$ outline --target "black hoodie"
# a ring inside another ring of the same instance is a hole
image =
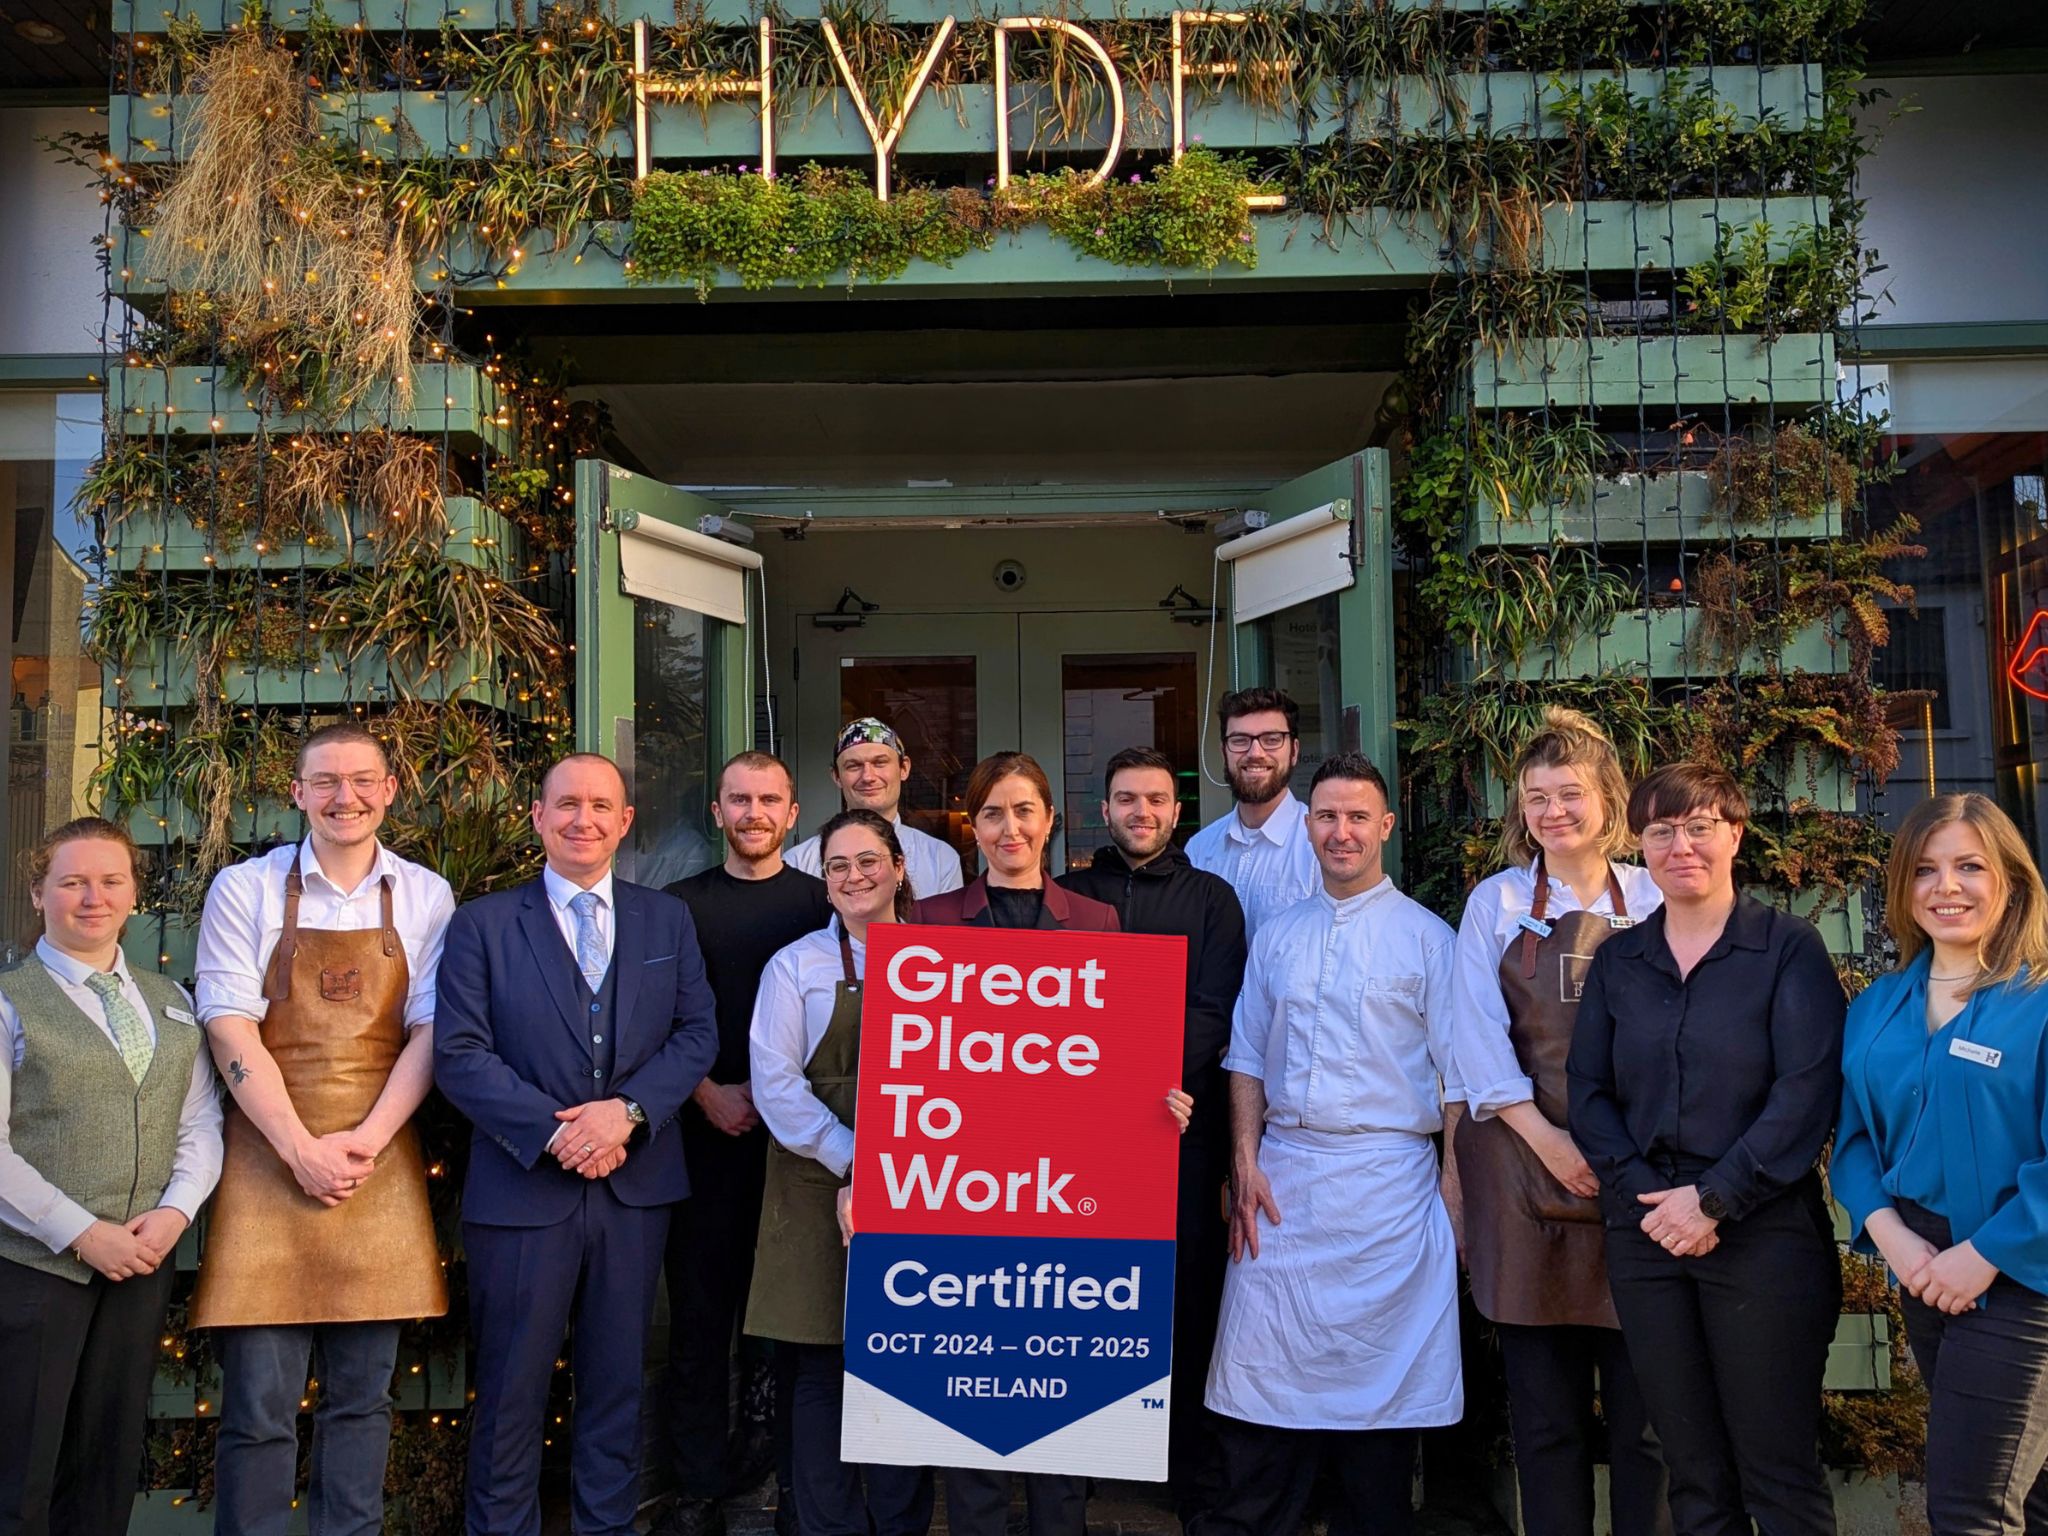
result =
[[[1092,866],[1059,876],[1057,883],[1069,891],[1113,905],[1125,932],[1182,936],[1188,940],[1185,1009],[1183,1086],[1197,1101],[1191,1136],[1227,1137],[1229,1115],[1221,1062],[1229,1041],[1233,1013],[1247,961],[1247,941],[1241,906],[1228,882],[1194,866],[1178,846],[1171,846],[1143,866],[1133,869],[1114,844],[1097,849]]]

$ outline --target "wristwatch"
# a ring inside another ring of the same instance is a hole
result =
[[[1729,1219],[1729,1209],[1719,1192],[1707,1186],[1698,1185],[1698,1204],[1701,1214],[1717,1222]]]
[[[635,1101],[623,1095],[617,1095],[618,1101],[623,1104],[631,1120],[636,1127],[645,1127],[647,1123],[647,1117],[641,1106]]]

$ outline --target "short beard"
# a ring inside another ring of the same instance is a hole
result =
[[[1142,852],[1129,845],[1120,833],[1120,829],[1112,825],[1110,832],[1111,841],[1127,861],[1151,860],[1163,853],[1172,842],[1172,834],[1169,832],[1157,848],[1149,852]]]
[[[1288,789],[1288,776],[1283,773],[1276,773],[1272,790],[1268,793],[1256,798],[1247,793],[1237,772],[1226,771],[1226,776],[1235,802],[1241,804],[1264,805],[1280,797]]]

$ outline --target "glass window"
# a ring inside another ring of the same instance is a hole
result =
[[[0,893],[0,960],[13,961],[34,922],[22,856],[45,832],[91,809],[89,781],[98,761],[101,730],[101,675],[81,653],[82,619],[94,582],[95,535],[71,510],[72,497],[102,442],[101,397],[96,393],[0,393],[0,591],[5,591],[10,621],[4,638],[9,684],[7,786],[0,817],[0,851],[7,872]]]
[[[1889,440],[1902,468],[1898,477],[1869,491],[1874,524],[1881,527],[1902,513],[1918,520],[1925,557],[1895,562],[1887,573],[1914,586],[1920,617],[1894,613],[1892,642],[1878,658],[1878,676],[1889,688],[1925,690],[1930,700],[1901,700],[1893,719],[1904,730],[1900,768],[1883,792],[1881,811],[1889,825],[1929,794],[1976,791],[1994,798],[2012,815],[2038,851],[2048,851],[2048,789],[2043,788],[2043,768],[2048,765],[2048,499],[2048,433],[2016,432],[1963,435],[1903,435]]]
[[[710,648],[715,621],[697,613],[641,597],[634,599],[634,706],[632,743],[620,743],[622,759],[629,744],[634,786],[635,819],[628,843],[621,851],[620,874],[636,882],[658,888],[706,869],[722,858],[722,846],[709,813],[714,695]]]
[[[966,784],[978,757],[977,667],[973,656],[873,657],[841,657],[841,722],[871,716],[890,723],[902,739],[912,762],[898,811],[906,823],[958,848],[971,879],[975,846],[965,809]]]
[[[1267,672],[1264,682],[1288,693],[1300,707],[1300,755],[1292,782],[1294,793],[1305,800],[1313,773],[1327,757],[1357,745],[1355,723],[1347,740],[1341,697],[1338,594],[1332,594],[1283,610],[1256,621]]]
[[[1069,870],[1088,867],[1096,850],[1111,841],[1102,816],[1106,767],[1113,754],[1128,747],[1151,747],[1171,759],[1182,809],[1175,840],[1183,845],[1200,825],[1199,733],[1201,729],[1196,655],[1186,653],[1076,655],[1062,657],[1065,864]]]

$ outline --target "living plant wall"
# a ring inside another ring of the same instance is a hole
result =
[[[110,136],[55,146],[93,170],[107,203],[107,449],[79,500],[102,548],[87,636],[107,675],[101,802],[160,854],[147,905],[161,965],[185,976],[205,882],[224,862],[300,830],[283,797],[297,741],[329,718],[361,718],[393,741],[403,786],[390,840],[473,895],[531,872],[522,812],[540,765],[567,742],[573,459],[603,451],[606,422],[519,349],[506,297],[596,300],[650,290],[882,285],[949,271],[1198,286],[1277,267],[1338,273],[1330,301],[1371,282],[1417,293],[1400,400],[1410,426],[1399,502],[1412,869],[1424,895],[1452,913],[1492,834],[1506,753],[1544,702],[1573,702],[1607,722],[1634,768],[1682,749],[1728,762],[1756,801],[1745,878],[1822,916],[1846,960],[1866,944],[1865,889],[1883,848],[1855,797],[1895,767],[1898,747],[1870,663],[1901,590],[1884,573],[1914,530],[1870,527],[1861,510],[1881,428],[1837,390],[1841,332],[1868,303],[1874,264],[1858,243],[1855,25],[1862,0],[1293,0],[1222,14],[1136,4],[955,15],[928,0],[745,4],[740,0],[118,0]],[[409,1340],[391,1485],[396,1527],[429,1536],[459,1529],[463,1312],[452,1208],[462,1136],[443,1120],[429,1126],[457,1309]],[[204,1344],[168,1329],[152,1470],[168,1520],[209,1493],[211,1384]],[[1843,1453],[1881,1469],[1911,1464],[1915,1429],[1909,1395],[1842,1398]]]

